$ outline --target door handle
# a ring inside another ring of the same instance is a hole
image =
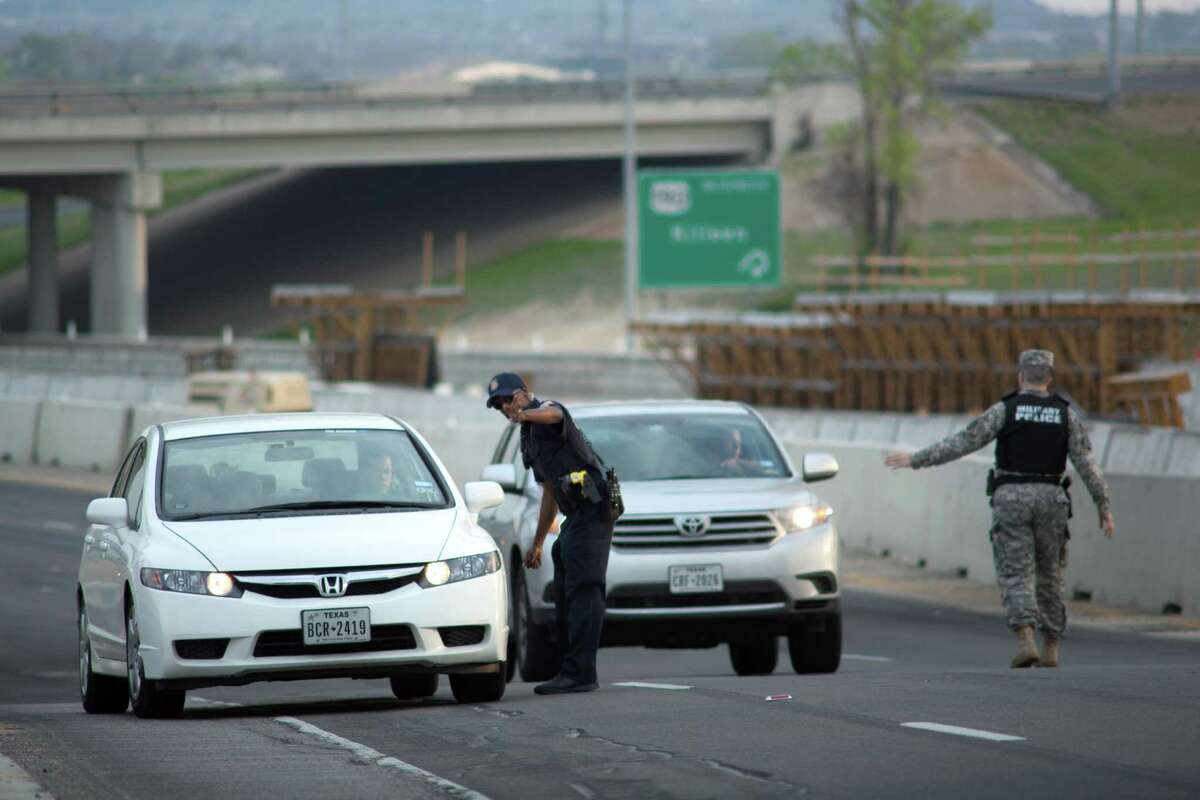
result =
[[[83,540],[85,545],[90,546],[95,543],[95,537],[91,534],[86,534]]]
[[[107,551],[109,548],[109,543],[106,541],[101,541],[98,546],[101,551]]]

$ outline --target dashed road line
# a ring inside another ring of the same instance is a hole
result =
[[[894,661],[894,659],[890,657],[843,653],[841,657],[846,660],[854,660],[872,662],[878,662],[885,663]]]
[[[666,683],[636,682],[631,681],[629,682],[619,682],[611,684],[616,687],[641,688],[669,690],[689,690],[693,688],[692,686]]]
[[[22,768],[6,756],[0,753],[0,800],[54,800],[53,796],[38,783]]]
[[[69,533],[76,534],[81,532],[81,528],[78,524],[69,522],[54,520],[47,520],[42,523],[42,527],[46,530],[58,533]]]
[[[362,760],[384,768],[393,769],[426,784],[447,796],[459,800],[491,800],[487,796],[397,758],[387,755],[368,746],[342,737],[294,717],[281,716],[271,718],[276,722],[319,740],[347,751]],[[194,700],[201,704],[218,707],[239,708],[242,704],[224,701],[217,701],[193,696]]]
[[[999,742],[1024,741],[1025,737],[1014,736],[1006,734],[975,729],[929,722],[911,722],[902,724],[903,727],[930,731]]]

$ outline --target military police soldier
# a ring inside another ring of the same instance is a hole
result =
[[[534,688],[537,694],[557,694],[592,691],[597,688],[596,658],[605,612],[605,580],[615,516],[610,500],[615,493],[606,481],[602,463],[563,405],[532,397],[519,375],[502,372],[494,377],[488,386],[488,407],[498,409],[512,422],[520,423],[521,451],[526,467],[531,468],[542,487],[542,498],[534,542],[524,559],[525,566],[534,570],[541,566],[543,544],[560,509],[567,517],[552,548],[558,641],[564,657],[557,677]]]
[[[1046,350],[1027,350],[1020,355],[1018,365],[1018,390],[1003,398],[961,431],[916,453],[890,452],[884,462],[893,469],[934,467],[960,458],[996,440],[995,467],[989,477],[993,514],[991,534],[995,567],[1009,626],[1018,636],[1018,650],[1010,665],[1015,668],[1034,666],[1057,667],[1060,643],[1066,629],[1066,611],[1062,596],[1070,500],[1064,475],[1068,456],[1081,477],[1099,511],[1099,525],[1107,537],[1113,537],[1115,527],[1105,482],[1092,454],[1090,441],[1079,417],[1064,398],[1048,391],[1053,378],[1054,354]],[[1043,646],[1040,654],[1034,637],[1035,626],[1041,629]]]

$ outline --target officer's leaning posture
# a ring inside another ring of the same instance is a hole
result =
[[[1057,667],[1067,617],[1062,592],[1070,511],[1069,480],[1064,474],[1069,456],[1098,508],[1100,529],[1111,539],[1115,528],[1105,481],[1092,455],[1090,441],[1079,417],[1062,396],[1048,392],[1053,378],[1054,354],[1046,350],[1027,350],[1020,355],[1018,365],[1018,390],[1004,397],[962,431],[916,453],[888,452],[884,462],[894,470],[909,467],[916,469],[943,464],[965,456],[996,440],[995,467],[989,475],[989,493],[992,497],[993,519],[991,531],[995,567],[1008,624],[1018,637],[1018,650],[1010,665],[1014,668],[1034,666]],[[1043,648],[1040,655],[1033,635],[1035,625],[1042,631]]]
[[[534,544],[525,556],[524,565],[535,570],[541,566],[543,544],[559,509],[567,516],[552,550],[558,641],[564,656],[559,676],[534,688],[537,694],[557,694],[592,691],[597,688],[596,658],[605,612],[605,580],[614,522],[619,514],[619,488],[608,480],[602,462],[563,405],[531,397],[522,379],[513,373],[499,373],[488,386],[488,407],[499,409],[512,422],[520,423],[522,458],[542,487],[542,497]]]

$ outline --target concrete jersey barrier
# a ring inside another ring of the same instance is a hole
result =
[[[129,443],[131,408],[124,404],[79,401],[63,402],[50,400],[42,402],[36,430],[36,459],[38,464],[103,472],[115,470]]]
[[[40,402],[34,399],[18,398],[0,398],[0,462],[23,464],[33,463],[35,451],[36,431],[40,409]]]

